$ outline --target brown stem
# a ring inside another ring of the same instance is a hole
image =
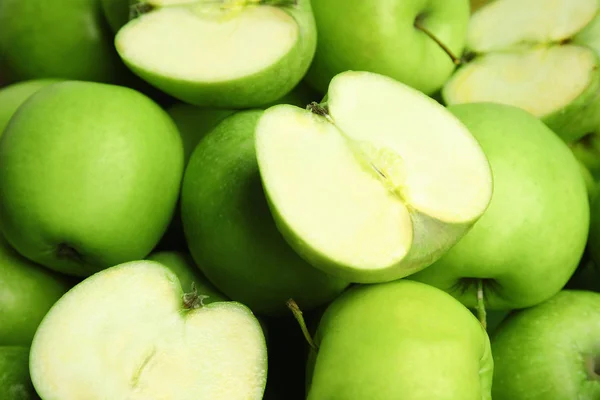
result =
[[[429,30],[422,25],[421,21],[418,17],[414,23],[415,27],[420,30],[424,33],[430,38],[451,58],[452,62],[456,65],[461,65],[463,61],[459,58],[455,56],[451,50],[439,39]]]
[[[292,312],[295,318],[299,324],[304,336],[306,340],[310,346],[314,351],[318,351],[318,346],[314,342],[309,332],[304,319],[303,314],[301,310],[297,304],[292,298],[287,301],[287,306]]]

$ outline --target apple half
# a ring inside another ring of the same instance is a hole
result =
[[[444,100],[448,105],[478,102],[495,102],[519,107],[541,119],[556,133],[569,143],[600,126],[600,61],[586,32],[598,13],[600,6],[598,0],[555,0],[550,7],[547,0],[498,0],[487,4],[474,13],[469,24],[466,59],[471,59],[460,68],[446,84],[442,92]]]
[[[288,93],[297,85],[308,70],[316,49],[316,30],[310,0],[148,0],[134,5],[133,12],[137,16],[120,29],[115,38],[115,45],[119,54],[128,67],[143,79],[172,96],[190,104],[226,108],[245,108],[256,107],[273,102]]]
[[[202,297],[192,294],[184,294],[176,276],[170,269],[155,261],[135,261],[109,268],[88,278],[76,286],[58,301],[44,318],[33,340],[30,357],[30,370],[34,387],[44,400],[89,400],[112,399],[145,400],[154,399],[187,400],[207,399],[216,400],[258,400],[262,398],[266,382],[267,354],[265,339],[260,324],[247,307],[237,302],[217,302],[206,305],[202,304]]]
[[[337,75],[330,84],[326,104],[308,106],[306,110],[288,105],[273,106],[264,112],[257,125],[255,143],[259,168],[265,191],[278,228],[291,246],[314,266],[336,276],[353,282],[370,283],[396,280],[429,266],[461,238],[485,211],[490,201],[493,187],[490,166],[478,143],[464,125],[442,106],[422,93],[388,77],[374,73],[349,71]]]

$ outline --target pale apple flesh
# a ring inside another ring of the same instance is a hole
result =
[[[176,276],[167,268],[153,261],[137,261],[107,269],[83,281],[58,301],[45,318],[36,334],[31,348],[30,365],[32,380],[37,391],[44,400],[149,399],[194,400],[200,399],[235,400],[261,399],[266,381],[266,345],[260,324],[247,307],[235,302],[218,302],[207,305],[184,296]]]
[[[444,89],[444,97],[447,103],[454,104],[481,102],[494,102],[519,107],[539,118],[547,116],[566,107],[583,94],[595,78],[598,61],[593,51],[584,47],[572,45],[553,46],[507,52],[490,53],[479,57],[459,70],[446,85]]]
[[[326,108],[314,105],[311,111],[289,106],[276,106],[267,110],[256,127],[256,146],[260,172],[268,199],[279,228],[291,245],[314,265],[334,275],[357,282],[368,283],[398,279],[427,266],[458,240],[483,213],[489,204],[492,190],[491,174],[488,162],[479,145],[466,128],[439,104],[414,89],[384,76],[365,72],[347,72],[336,76],[330,86]]]
[[[194,1],[163,1],[149,2],[156,8],[132,21],[119,31],[116,41],[116,46],[122,58],[134,65],[162,76],[193,82],[221,82],[239,79],[257,74],[276,63],[292,50],[300,36],[300,29],[293,17],[278,6],[258,5],[243,5],[244,2]]]

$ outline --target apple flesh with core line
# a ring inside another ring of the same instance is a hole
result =
[[[488,336],[481,325],[471,312],[446,293],[428,285],[406,280],[399,281],[352,288],[337,299],[329,306],[319,324],[315,337],[318,352],[312,351],[308,362],[308,400],[334,399],[355,400],[373,399],[382,400],[491,400],[493,363]]]
[[[0,142],[0,226],[8,242],[22,255],[49,268],[72,275],[87,276],[97,271],[122,262],[142,259],[149,254],[164,233],[173,214],[183,173],[183,153],[180,135],[166,112],[144,95],[127,88],[97,83],[72,81],[57,83],[40,90],[21,106],[5,131]]]
[[[260,119],[256,128],[256,150],[261,177],[277,226],[293,249],[317,268],[351,282],[370,283],[388,281],[404,277],[428,266],[458,241],[484,212],[491,198],[492,186],[490,167],[483,152],[469,131],[460,121],[431,98],[391,78],[368,72],[345,72],[335,77],[330,84],[326,107],[315,105],[311,111],[291,106],[276,106],[268,109]]]
[[[566,144],[538,119],[518,108],[500,104],[483,103],[452,106],[447,108],[468,127],[482,147],[490,162],[494,180],[494,191],[490,205],[484,215],[464,237],[437,262],[409,278],[427,283],[447,291],[469,307],[476,307],[478,279],[482,281],[486,307],[494,309],[514,309],[532,306],[549,298],[562,289],[576,269],[585,248],[588,233],[589,217],[588,195],[578,162]]]
[[[112,43],[112,35],[102,13],[99,0],[62,0],[58,3],[44,0],[1,0],[0,6],[0,69],[9,82],[45,78],[55,78],[112,83],[120,82],[127,70],[121,61]]]
[[[151,254],[147,259],[158,262],[167,267],[176,274],[184,291],[192,291],[192,284],[197,291],[198,295],[203,296],[203,304],[208,304],[221,301],[228,301],[227,297],[215,288],[201,272],[199,268],[195,265],[191,256],[185,253],[173,251],[163,251]]]
[[[0,236],[0,346],[12,345],[29,346],[39,324],[52,305],[66,292],[74,285],[68,278],[33,263],[21,256]]]
[[[59,82],[59,80],[51,79],[42,79],[38,80],[33,80],[16,83],[2,88],[0,91],[0,138],[2,133],[8,124],[9,121],[17,110],[28,98],[39,90],[53,83]]]
[[[588,46],[585,38],[574,39],[598,14],[600,7],[598,0],[556,0],[549,7],[547,0],[504,0],[493,1],[479,9],[470,20],[467,41],[467,54],[472,54],[474,58],[461,67],[445,85],[442,96],[448,105],[465,103],[484,102],[500,103],[520,107],[541,119],[557,134],[567,142],[572,142],[600,126],[600,98],[596,95],[600,88],[600,60],[594,50]]]
[[[348,282],[328,275],[314,268],[298,256],[289,246],[278,231],[269,210],[261,184],[254,145],[254,135],[256,124],[264,111],[258,110],[239,112],[223,121],[198,144],[191,158],[185,173],[181,196],[182,220],[189,249],[198,267],[214,285],[230,298],[244,303],[257,313],[270,315],[287,314],[286,300],[293,298],[306,310],[319,306],[332,300],[348,286]]]
[[[502,323],[491,339],[495,365],[492,394],[494,400],[564,400],[569,399],[592,400],[600,399],[600,294],[592,292],[564,290],[542,304],[513,314]]]
[[[309,0],[210,2],[191,0],[149,0],[140,15],[120,29],[115,38],[115,46],[122,59],[131,70],[145,80],[165,92],[183,101],[194,105],[225,108],[245,108],[256,107],[273,102],[289,92],[301,81],[312,61],[316,45],[316,30]]]
[[[218,400],[258,400],[262,398],[266,381],[267,355],[265,340],[260,324],[247,307],[237,302],[217,302],[203,306],[201,299],[184,293],[175,274],[159,263],[151,261],[135,261],[106,269],[86,279],[71,290],[56,303],[44,319],[35,336],[31,347],[30,366],[32,380],[37,391],[44,400],[59,399],[64,400],[137,399],[161,398],[173,400],[211,399]]]
[[[31,382],[29,371],[29,347],[13,346],[4,346],[0,344],[0,398],[3,400],[40,400]]]
[[[312,2],[318,33],[317,50],[306,80],[323,93],[327,91],[330,80],[337,74],[348,70],[369,71],[389,76],[427,94],[432,94],[440,88],[453,72],[455,65],[443,48],[420,27],[430,33],[457,55],[461,54],[465,43],[469,14],[469,0],[436,0],[432,1],[412,0],[330,0]]]

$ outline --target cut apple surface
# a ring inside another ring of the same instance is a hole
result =
[[[32,380],[37,391],[44,400],[119,399],[141,400],[160,399],[181,400],[185,399],[244,400],[262,398],[266,380],[266,344],[260,324],[247,307],[237,302],[218,302],[203,306],[202,298],[183,293],[176,276],[167,268],[153,261],[137,261],[107,269],[83,281],[59,300],[46,316],[36,334],[31,348],[30,365]]]
[[[314,53],[315,43],[314,21],[308,5],[298,5],[287,0],[264,1],[227,1],[185,0],[167,1],[144,2],[148,9],[137,6],[142,11],[138,17],[128,23],[118,32],[115,44],[120,55],[129,67],[144,79],[177,98],[196,105],[233,106],[257,106],[275,100],[290,91],[300,80],[306,71]],[[298,3],[308,3],[304,0]]]
[[[600,89],[600,60],[594,50],[593,25],[600,6],[597,0],[533,0],[525,2],[518,0],[498,0],[489,3],[474,13],[470,21],[467,42],[466,62],[446,84],[442,91],[444,100],[448,105],[481,102],[493,102],[519,107],[544,121],[547,125],[567,142],[573,142],[600,125],[600,98],[597,94]]]
[[[367,72],[345,72],[334,78],[330,85],[326,107],[314,105],[310,111],[290,106],[276,106],[267,110],[259,122],[256,131],[256,149],[263,184],[279,229],[296,251],[315,266],[350,281],[368,283],[398,279],[428,266],[459,239],[484,212],[490,201],[492,190],[491,172],[485,155],[467,128],[435,101],[415,90],[390,78]]]

